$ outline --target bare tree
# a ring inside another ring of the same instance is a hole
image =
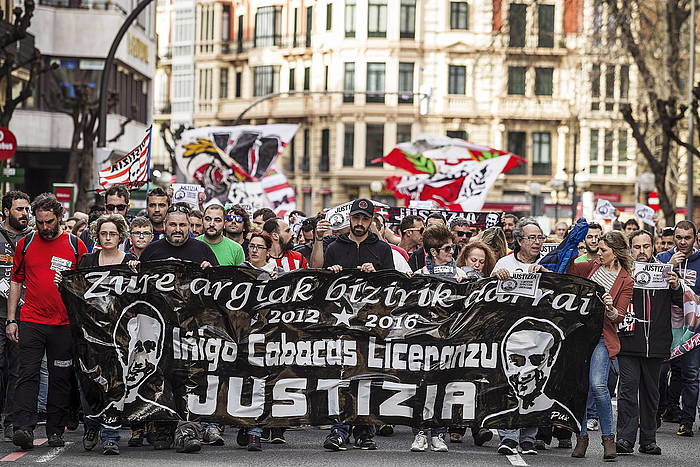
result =
[[[622,116],[631,129],[639,151],[653,174],[661,208],[667,225],[674,225],[679,174],[679,148],[688,146],[683,140],[684,122],[683,118],[687,109],[686,98],[682,87],[688,74],[686,44],[688,43],[690,0],[601,0],[607,8],[609,24],[616,33],[616,38],[635,65],[638,73],[638,95],[635,103],[621,106]]]
[[[25,0],[24,9],[20,7],[15,7],[12,12],[13,18],[8,18],[9,26],[8,30],[0,34],[0,85],[4,86],[4,98],[0,103],[0,127],[8,127],[14,112],[20,104],[32,96],[37,77],[41,74],[53,68],[44,64],[41,59],[41,55],[38,49],[34,48],[31,55],[25,59],[19,56],[17,43],[27,37],[27,31],[31,23],[35,6],[34,0]],[[19,92],[14,92],[15,74],[22,69],[26,70],[26,79],[21,81]],[[0,20],[4,14],[0,12]]]

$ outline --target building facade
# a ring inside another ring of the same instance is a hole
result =
[[[422,133],[454,136],[521,155],[527,163],[501,176],[489,197],[488,208],[528,212],[534,181],[542,186],[549,211],[554,204],[571,205],[573,178],[577,177],[579,191],[590,191],[624,206],[635,203],[636,153],[632,137],[619,113],[619,106],[634,99],[635,71],[623,53],[614,53],[615,35],[606,30],[606,12],[601,0],[290,0],[286,1],[252,0],[230,2],[195,0],[193,126],[224,125],[238,120],[243,123],[300,123],[300,130],[279,163],[297,191],[298,206],[309,213],[361,196],[396,203],[391,194],[373,183],[399,171],[371,162],[389,152],[396,143],[414,139]],[[174,110],[162,120],[178,121]],[[172,106],[178,97],[171,80]],[[278,97],[260,99],[279,92]]]
[[[86,90],[90,101],[97,100],[104,61],[114,37],[128,15],[138,4],[137,0],[97,1],[75,0],[39,0],[29,30],[34,34],[36,47],[40,50],[46,66],[52,65],[54,69],[39,76],[33,96],[22,104],[14,114],[10,127],[17,137],[19,148],[13,164],[25,169],[25,182],[21,187],[31,195],[51,190],[52,182],[64,182],[73,132],[72,116],[66,114],[68,99],[74,98],[81,88]],[[140,142],[152,119],[152,81],[155,71],[155,6],[149,6],[130,27],[117,52],[110,79],[109,91],[115,93],[118,100],[108,114],[107,125],[107,140],[115,138],[126,119],[131,121],[124,126],[124,135],[107,144],[111,149],[127,152]],[[95,171],[105,163],[96,156]],[[82,189],[91,189],[95,187],[78,187]]]

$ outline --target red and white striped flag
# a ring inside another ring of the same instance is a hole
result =
[[[99,171],[99,183],[101,187],[99,191],[107,189],[115,185],[126,185],[127,188],[137,188],[148,182],[150,177],[150,159],[151,149],[152,127],[149,127],[143,140],[138,146],[122,158],[110,166]]]

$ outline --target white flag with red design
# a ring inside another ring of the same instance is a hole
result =
[[[110,166],[99,171],[99,183],[102,187],[98,191],[107,189],[115,185],[125,185],[128,189],[137,188],[145,184],[149,181],[150,172],[149,168],[150,162],[152,127],[149,127],[144,138],[140,144],[125,156],[114,163]]]

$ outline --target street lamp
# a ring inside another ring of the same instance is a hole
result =
[[[555,227],[558,222],[559,210],[559,193],[563,192],[567,188],[568,182],[563,178],[558,175],[553,179],[551,180],[549,184],[552,190],[552,196],[555,202]]]

